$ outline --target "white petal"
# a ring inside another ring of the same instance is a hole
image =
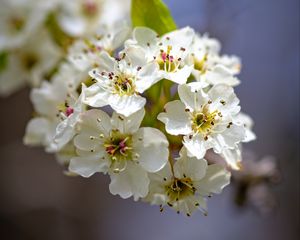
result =
[[[130,96],[125,95],[121,96],[120,96],[117,94],[112,94],[114,95],[110,95],[109,99],[107,100],[109,104],[116,112],[121,114],[127,117],[128,116],[136,112],[144,107],[146,103],[146,99],[141,96],[135,94]]]
[[[201,90],[202,84],[200,83],[194,82],[196,83],[192,83],[180,85],[178,87],[178,93],[181,100],[185,105],[187,107],[191,110],[196,110],[200,109],[203,104],[207,103],[208,99],[206,94]]]
[[[200,181],[195,186],[199,192],[205,195],[209,195],[211,193],[221,193],[222,189],[230,183],[230,178],[231,174],[222,166],[218,164],[212,164],[207,167],[206,176]]]
[[[187,65],[182,68],[174,72],[165,72],[164,75],[165,78],[174,82],[178,84],[182,84],[186,83],[187,80],[191,73],[193,69],[193,66],[187,66]]]
[[[142,167],[149,172],[156,172],[163,168],[167,162],[169,155],[168,146],[169,144],[164,134],[157,129],[153,128],[146,127],[144,128],[140,128],[137,133],[133,136],[134,150],[139,156],[138,160]]]
[[[93,107],[102,107],[106,105],[108,105],[107,100],[110,94],[102,88],[100,84],[96,83],[89,87],[84,90],[85,92],[85,98],[83,99],[83,103]]]
[[[212,85],[221,84],[225,84],[231,86],[237,86],[240,82],[237,78],[233,76],[231,71],[224,66],[222,65],[216,65],[212,70],[207,72],[206,77],[207,82],[211,84]]]
[[[112,49],[114,50],[120,47],[128,37],[128,34],[129,36],[131,30],[128,26],[124,25],[116,34],[113,38],[111,45]]]
[[[143,107],[142,109],[134,113],[127,117],[122,116],[122,115],[115,112],[113,113],[111,121],[112,122],[112,126],[119,130],[120,130],[121,133],[134,133],[138,130],[143,119],[145,115],[145,111]]]
[[[125,199],[130,197],[133,196],[135,201],[146,196],[148,192],[149,183],[150,181],[147,175],[147,172],[137,164],[134,163],[129,161],[125,170],[119,173],[111,173],[110,172],[111,182],[109,186],[110,192],[114,195],[118,194],[119,195],[123,198]]]
[[[242,160],[242,156],[241,151],[239,146],[233,149],[223,149],[222,154],[221,154],[224,158],[225,160],[231,168],[235,170],[239,170],[240,168],[240,164]]]
[[[174,167],[175,176],[179,178],[184,178],[184,176],[186,176],[190,178],[194,181],[200,180],[201,179],[205,176],[207,167],[207,163],[205,159],[200,159],[194,158],[196,157],[191,158],[187,156],[186,150],[182,151],[181,150],[181,155],[179,159],[175,162]]]
[[[107,160],[102,159],[102,156],[98,154],[93,154],[95,155],[91,155],[82,157],[75,157],[71,159],[69,167],[69,171],[75,173],[76,173],[84,177],[89,177],[95,173],[98,172],[107,172],[108,168],[109,165]]]
[[[111,57],[108,53],[104,51],[103,53],[102,51],[99,57],[99,67],[98,69],[100,72],[105,71],[109,72],[114,70],[115,63],[116,63],[115,59]],[[96,77],[94,76],[93,76],[91,77]],[[91,72],[93,72],[92,70]]]
[[[138,44],[144,47],[147,46],[147,43],[152,43],[157,41],[157,33],[150,29],[151,28],[141,27],[136,27],[133,31],[133,36],[135,40],[136,40]]]
[[[134,47],[130,47],[128,48],[127,48],[125,52],[124,51],[126,58],[125,56],[126,61],[130,63],[131,65],[131,67],[135,68],[145,66],[143,65],[147,64],[147,59],[145,53],[145,52],[142,48]]]
[[[56,132],[53,141],[46,150],[48,152],[57,152],[61,150],[70,140],[74,137],[75,133],[74,127],[70,125],[68,119],[66,119],[57,125]]]
[[[222,112],[223,116],[225,114],[229,114],[233,115],[238,113],[240,111],[239,100],[236,96],[232,87],[223,84],[219,84],[214,86],[209,90],[208,94],[211,100],[213,101],[210,107],[214,109],[218,109]],[[222,100],[225,101],[225,105],[221,103]]]
[[[193,40],[195,33],[193,29],[189,27],[184,27],[186,28],[179,29],[166,34],[162,37],[164,41],[167,37],[169,38],[168,43],[170,45],[174,48],[174,51],[182,51],[179,49],[184,48],[186,49],[182,55],[183,59],[188,53],[188,51]]]
[[[191,128],[191,121],[187,112],[185,112],[185,106],[181,101],[177,100],[170,102],[168,102],[164,107],[166,112],[160,113],[157,117],[157,119],[161,121],[165,124],[166,130],[169,134],[176,135],[181,135],[179,134],[185,135],[191,133],[192,129]]]
[[[245,128],[242,126],[236,125],[234,124],[229,127],[231,128],[226,128],[226,130],[221,134],[217,134],[215,138],[214,150],[216,153],[220,153],[221,152],[223,148],[227,148],[234,149],[240,141],[241,142],[244,138],[245,140]]]
[[[79,127],[80,131],[86,133],[84,134],[89,134],[92,136],[98,136],[102,133],[106,136],[108,136],[110,131],[112,127],[111,124],[111,120],[108,114],[105,112],[101,110],[97,109],[92,109],[85,112],[80,116],[80,122]]]
[[[199,159],[203,158],[207,150],[208,149],[209,149],[213,146],[209,140],[207,140],[205,141],[203,137],[199,133],[191,138],[188,136],[184,136],[184,140],[183,143],[186,148],[187,148],[189,157],[195,157]]]
[[[54,132],[48,119],[39,117],[38,118],[34,118],[30,120],[26,127],[26,132],[23,141],[25,145],[29,145],[33,146],[40,145],[44,145],[48,143],[49,139],[49,137],[53,136]]]
[[[138,72],[136,84],[136,90],[140,93],[142,93],[153,85],[157,82],[162,79],[162,77],[159,72],[159,67],[157,63],[156,62],[152,62],[142,67],[142,69]]]

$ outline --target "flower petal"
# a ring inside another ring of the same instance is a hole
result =
[[[176,162],[175,161],[174,168],[175,176],[179,178],[184,178],[184,176],[188,176],[193,180],[191,181],[196,181],[201,179],[205,176],[207,167],[207,161],[204,159],[198,159],[194,157],[188,157],[186,148],[184,147],[183,147],[180,152],[180,156]]]
[[[142,109],[134,113],[127,117],[122,116],[122,115],[115,112],[113,113],[111,121],[112,122],[112,126],[118,129],[122,133],[134,133],[138,130],[143,119],[145,115],[145,111],[143,107]]]
[[[230,178],[231,174],[222,166],[218,164],[212,164],[207,167],[206,176],[201,180],[197,183],[196,182],[195,186],[198,190],[198,191],[204,195],[208,195],[211,193],[221,193],[222,189],[230,183]]]
[[[111,124],[111,120],[108,114],[105,112],[101,110],[97,109],[91,109],[86,112],[82,113],[80,117],[79,129],[86,134],[90,134],[92,136],[97,136],[102,133],[106,136],[108,136],[110,131],[112,127]]]
[[[186,135],[192,132],[191,125],[191,121],[187,112],[185,112],[185,106],[181,101],[177,100],[174,101],[170,102],[168,102],[164,107],[166,112],[164,112],[160,113],[157,117],[157,119],[161,121],[165,124],[166,130],[169,134],[176,135],[181,135],[179,134]]]
[[[73,157],[70,162],[69,167],[69,171],[75,173],[76,173],[84,177],[89,177],[93,175],[94,173],[99,172],[107,172],[109,164],[107,160],[103,159],[101,154],[97,153],[92,155],[81,157]]]
[[[102,88],[100,84],[96,83],[91,86],[85,89],[85,98],[83,99],[83,103],[93,107],[102,107],[106,105],[108,105],[107,100],[108,96],[109,98],[109,93]]]
[[[110,192],[114,195],[118,194],[119,195],[123,198],[125,199],[130,197],[133,196],[135,201],[146,196],[148,192],[148,189],[150,181],[147,175],[147,172],[137,164],[129,161],[125,170],[119,173],[110,173],[111,181],[110,185],[109,186]]]
[[[185,65],[184,67],[174,72],[164,72],[164,78],[165,78],[174,82],[178,84],[185,84],[193,69],[193,66],[189,66]]]
[[[203,104],[207,103],[208,99],[206,94],[201,90],[202,84],[198,82],[194,82],[192,83],[180,85],[178,87],[178,93],[181,100],[185,105],[187,107],[191,110],[198,110]]]
[[[127,117],[128,116],[136,112],[142,108],[143,108],[146,103],[146,99],[141,96],[135,94],[130,96],[125,95],[121,96],[117,94],[112,94],[114,95],[110,95],[108,100],[107,100],[110,106],[117,112]]]
[[[149,172],[156,172],[163,168],[167,162],[169,154],[168,147],[169,144],[164,134],[157,129],[153,128],[146,127],[144,128],[140,128],[137,133],[133,136],[134,150],[139,156],[138,160],[142,167]]]

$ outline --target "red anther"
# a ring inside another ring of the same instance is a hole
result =
[[[165,62],[167,58],[167,54],[164,52],[162,52],[161,55],[163,61]]]
[[[67,117],[69,117],[74,111],[74,109],[70,107],[68,107],[66,108],[66,112],[65,112]]]

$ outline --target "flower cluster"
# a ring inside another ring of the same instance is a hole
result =
[[[65,56],[68,48],[71,43],[81,37],[95,34],[99,29],[99,25],[101,32],[103,27],[109,27],[115,22],[128,19],[130,4],[130,0],[74,0],[70,1],[66,0],[2,0],[0,11],[0,96],[7,96],[27,85],[34,87],[39,87],[43,79],[49,79],[61,61]],[[117,40],[114,44],[118,44]]]
[[[126,198],[130,197],[160,206],[161,212],[166,205],[189,216],[198,208],[205,216],[207,212],[206,200],[214,194],[221,193],[222,189],[230,183],[231,170],[237,170],[241,167],[242,155],[242,143],[254,140],[256,135],[251,130],[253,124],[251,118],[240,111],[239,101],[233,88],[241,82],[237,76],[241,70],[240,58],[220,54],[220,43],[215,39],[197,33],[190,27],[175,30],[160,36],[152,29],[145,27],[131,28],[125,20],[129,16],[125,10],[129,5],[127,1],[95,0],[53,1],[25,0],[4,0],[5,12],[1,14],[0,58],[5,58],[4,70],[0,68],[0,94],[7,95],[28,82],[33,87],[30,96],[34,109],[33,118],[29,121],[24,138],[24,143],[29,146],[42,146],[46,152],[55,154],[59,163],[66,166],[66,175],[88,177],[98,172],[109,175],[111,181],[109,187],[111,193]],[[225,164],[210,164],[208,156],[211,151],[223,158]]]
[[[188,26],[160,36],[150,28],[138,27],[132,30],[118,21],[109,27],[103,27],[93,35],[76,40],[69,48],[67,55],[49,81],[43,81],[41,86],[30,91],[36,115],[28,124],[24,141],[26,145],[43,146],[47,152],[55,153],[59,161],[67,166],[67,174],[88,177],[98,172],[108,174],[111,180],[109,187],[111,193],[119,195],[123,198],[133,197],[160,206],[161,212],[166,205],[189,216],[198,209],[206,215],[207,211],[206,199],[219,192],[230,183],[230,169],[238,170],[241,165],[241,144],[255,139],[255,135],[251,130],[253,121],[246,115],[240,112],[239,100],[234,92],[233,87],[240,83],[237,77],[241,65],[237,56],[220,56],[220,43],[216,40],[197,33]],[[224,158],[228,166],[217,164],[211,164],[205,159],[209,150]]]

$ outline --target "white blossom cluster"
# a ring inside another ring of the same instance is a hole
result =
[[[66,47],[72,41],[80,37],[95,33],[100,26],[108,26],[117,21],[128,18],[130,5],[130,0],[43,0],[1,0],[0,15],[0,96],[7,96],[27,85],[34,87],[40,86],[41,82],[45,77],[53,72],[65,54]],[[5,64],[1,67],[1,62]]]
[[[43,146],[46,152],[55,154],[59,162],[67,166],[66,175],[89,177],[98,172],[108,174],[111,180],[109,187],[111,193],[126,198],[133,197],[159,206],[161,210],[168,206],[189,216],[197,209],[206,215],[207,211],[206,199],[216,193],[221,193],[222,189],[230,183],[230,169],[237,170],[241,167],[241,144],[255,139],[255,134],[251,131],[252,119],[240,111],[239,101],[233,88],[240,83],[238,76],[241,66],[239,58],[220,54],[220,43],[215,39],[197,33],[189,27],[182,28],[160,36],[154,31],[145,27],[137,27],[132,30],[126,22],[122,21],[125,17],[111,12],[119,8],[123,10],[124,1],[92,0],[61,1],[15,0],[4,0],[8,10],[0,14],[1,26],[0,51],[8,53],[7,67],[0,73],[1,93],[8,94],[29,80],[34,87],[29,95],[34,107],[33,117],[27,125],[24,143],[30,146]],[[46,15],[54,17],[59,29],[72,38],[72,44],[65,49],[68,54],[63,54],[54,43],[49,32],[38,30],[40,25],[45,24]],[[209,163],[206,158],[208,151],[213,152],[225,159],[227,166]]]

